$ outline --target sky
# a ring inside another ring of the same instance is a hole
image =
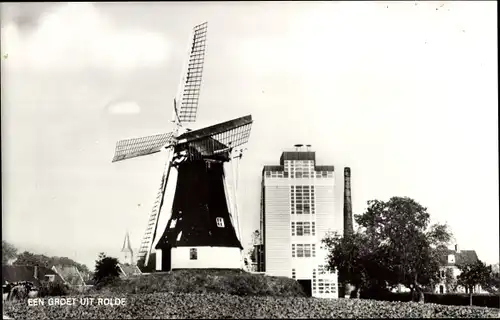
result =
[[[171,111],[193,26],[208,21],[207,48],[197,126],[208,125],[251,114],[254,121],[247,148],[239,166],[238,195],[244,246],[248,245],[259,222],[260,183],[263,165],[278,164],[281,153],[299,143],[312,145],[318,165],[336,165],[336,212],[342,217],[343,167],[351,167],[353,214],[362,214],[370,199],[388,200],[392,196],[409,196],[428,208],[432,221],[449,224],[461,249],[475,249],[480,259],[490,264],[499,262],[497,15],[496,2],[392,2],[295,2],[61,3],[1,4],[2,237],[19,248],[49,255],[66,256],[93,267],[99,251],[118,257],[127,229],[134,248],[138,248],[158,189],[165,160],[164,153],[111,163],[117,140],[171,131]]]

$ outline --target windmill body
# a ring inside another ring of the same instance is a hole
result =
[[[174,101],[173,120],[175,127],[172,132],[146,137],[118,141],[113,162],[150,154],[166,150],[168,157],[158,193],[139,252],[139,259],[143,258],[146,266],[149,262],[149,257],[154,244],[156,251],[156,270],[167,271],[173,269],[196,268],[243,268],[242,249],[235,200],[228,191],[225,164],[232,164],[234,153],[243,151],[239,147],[248,141],[252,122],[251,115],[192,131],[182,126],[186,123],[194,123],[196,118],[204,58],[207,23],[195,26],[186,69],[186,76],[182,78],[178,96]],[[169,217],[165,230],[159,229],[159,214],[165,214]],[[174,185],[172,201],[166,201],[167,185]],[[178,107],[177,98],[180,102]]]

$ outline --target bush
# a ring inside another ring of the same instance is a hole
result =
[[[64,296],[69,294],[70,293],[70,289],[68,285],[58,282],[43,282],[39,288],[38,297],[57,296]]]
[[[305,296],[303,289],[297,281],[284,277],[274,277],[257,274],[253,274],[242,271],[234,270],[179,270],[166,273],[156,273],[148,275],[137,276],[126,279],[120,279],[101,287],[96,285],[96,289],[106,288],[107,292],[119,294],[151,293],[160,292],[183,293],[224,293],[242,296]]]
[[[358,299],[340,299],[334,300],[298,297],[245,297],[223,294],[193,294],[171,293],[155,293],[145,294],[126,295],[126,306],[99,306],[95,304],[91,306],[62,306],[54,307],[48,306],[30,307],[25,303],[7,303],[4,308],[6,315],[18,319],[62,319],[75,318],[98,319],[111,319],[138,318],[146,319],[157,318],[166,319],[170,318],[185,319],[202,318],[206,319],[223,318],[239,319],[258,318],[409,318],[445,317],[450,318],[498,318],[499,310],[478,307],[456,306],[446,306],[442,305],[379,301]],[[123,295],[117,295],[113,297],[123,297]]]

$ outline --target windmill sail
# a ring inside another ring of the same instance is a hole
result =
[[[145,137],[122,140],[117,142],[114,157],[112,161],[113,162],[119,161],[136,157],[152,154],[161,151],[162,148],[170,142],[173,135],[171,131],[168,133],[158,134]]]
[[[252,121],[252,116],[246,116],[235,119],[197,130],[188,132],[178,137],[177,151],[183,148],[197,149],[200,156],[209,156],[228,151],[232,148],[234,148],[247,142],[249,138]]]
[[[147,227],[144,235],[142,239],[141,245],[139,251],[139,259],[145,258],[145,265],[147,265],[155,237],[163,200],[166,188],[168,177],[170,170],[170,161],[167,161],[166,166],[163,173],[160,187],[150,215]]]
[[[186,73],[181,88],[182,95],[180,98],[180,106],[177,112],[177,116],[180,122],[184,123],[196,121],[199,97],[202,79],[204,61],[205,57],[207,26],[207,21],[205,23],[195,26],[193,33],[193,37],[190,49],[189,60],[188,60]]]

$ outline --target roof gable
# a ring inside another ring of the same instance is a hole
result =
[[[82,276],[75,266],[55,266],[54,265],[53,270],[58,273],[65,282],[71,285],[83,285],[84,283]]]
[[[62,282],[61,277],[57,273],[50,269],[42,266],[37,266],[37,272],[38,276],[35,278],[35,266],[23,266],[11,265],[2,266],[2,281],[5,285],[6,282],[12,283],[13,282],[28,281],[33,283],[37,285],[41,285],[41,281],[44,281],[46,275],[55,275],[55,281]]]
[[[460,250],[458,253],[457,251],[448,249],[449,250],[444,251],[443,255],[441,257],[441,264],[444,265],[450,266],[455,265],[472,264],[478,261],[479,260],[477,254],[474,250]],[[449,263],[448,260],[448,256],[452,253],[455,257],[455,263]]]
[[[142,273],[139,268],[135,265],[126,264],[122,264],[120,263],[119,265],[120,269],[125,276],[139,275],[142,274]]]

